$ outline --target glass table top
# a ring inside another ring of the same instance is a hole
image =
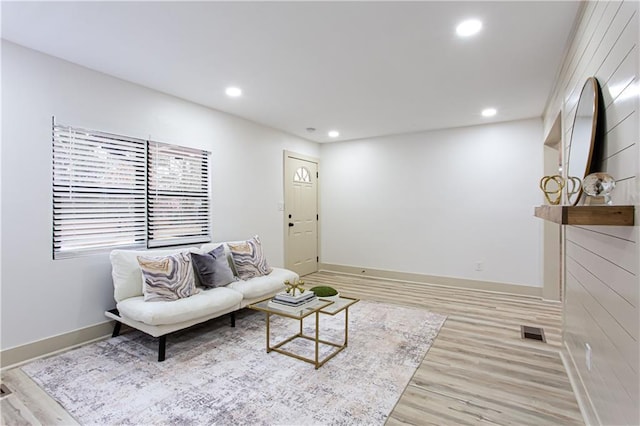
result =
[[[249,308],[270,313],[297,318],[303,318],[318,311],[327,314],[334,315],[360,300],[346,297],[339,296],[331,299],[318,298],[313,302],[306,304],[301,307],[293,307],[281,305],[277,303],[272,302],[272,297],[249,305]]]

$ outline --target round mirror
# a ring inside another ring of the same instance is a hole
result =
[[[599,101],[599,96],[600,92],[598,83],[595,77],[588,78],[583,87],[577,104],[570,142],[567,161],[567,179],[575,177],[581,180],[590,172],[595,143],[596,143]],[[577,204],[583,191],[580,189],[573,193],[567,192],[567,202],[571,205]]]

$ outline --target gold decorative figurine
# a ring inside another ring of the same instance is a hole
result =
[[[576,177],[567,177],[566,179],[559,175],[554,175],[552,176],[544,176],[540,181],[540,189],[544,192],[546,200],[552,205],[559,205],[561,201],[563,189],[566,189],[567,200],[570,204],[574,204],[572,197],[577,194],[578,194],[581,188],[581,180]]]
[[[544,192],[546,200],[552,205],[556,205],[560,204],[562,193],[565,183],[564,179],[559,175],[554,175],[552,176],[544,176],[540,181],[540,189]]]
[[[293,284],[288,281],[290,280],[286,280],[284,283],[287,288],[286,287],[286,292],[290,294],[291,296],[295,296],[296,294],[296,290],[298,290],[300,294],[304,293],[305,289],[304,289],[300,286],[304,285],[304,281],[299,281],[296,283],[295,281]]]

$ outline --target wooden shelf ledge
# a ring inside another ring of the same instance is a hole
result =
[[[534,216],[563,225],[597,225],[620,226],[634,226],[634,222],[635,210],[634,206],[616,206],[604,205],[582,206],[543,205],[535,207]]]

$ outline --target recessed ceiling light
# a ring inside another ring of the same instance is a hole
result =
[[[329,137],[334,138],[338,137],[341,134],[338,131],[334,130],[330,131],[329,130],[328,135]]]
[[[238,97],[242,95],[242,91],[240,88],[234,87],[227,87],[225,91],[226,94],[231,97]]]
[[[487,108],[483,110],[482,110],[481,114],[485,117],[491,117],[496,115],[497,114],[497,110],[494,108]]]
[[[456,32],[458,36],[462,37],[466,37],[474,35],[478,33],[482,28],[482,22],[476,19],[470,19],[461,22],[456,28]]]

